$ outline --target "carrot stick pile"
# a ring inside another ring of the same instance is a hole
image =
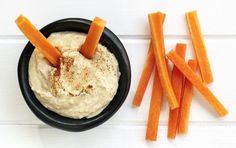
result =
[[[167,135],[168,139],[174,139],[177,133],[182,134],[187,133],[188,129],[188,125],[193,87],[197,89],[211,106],[215,109],[219,116],[224,116],[228,114],[227,110],[224,106],[216,97],[207,86],[207,84],[213,82],[213,75],[210,66],[204,41],[200,28],[200,24],[197,15],[196,11],[186,12],[186,18],[194,50],[196,55],[196,59],[190,59],[187,64],[185,61],[186,44],[177,42],[175,51],[171,50],[168,54],[165,53],[165,49],[163,27],[163,23],[165,18],[165,14],[161,12],[150,13],[148,16],[151,35],[150,41],[151,39],[149,50],[138,86],[134,96],[133,105],[139,107],[141,103],[153,69],[156,69],[155,72],[149,111],[146,132],[146,140],[150,140],[153,141],[157,139],[158,124],[161,110],[162,97],[166,95],[170,110],[169,111],[168,128]],[[168,60],[170,60],[173,64],[172,76],[169,76]],[[197,69],[197,65],[199,65],[200,74],[202,79],[195,73]],[[167,55],[168,61],[166,58]]]

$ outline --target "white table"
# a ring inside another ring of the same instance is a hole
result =
[[[146,147],[179,147],[183,148],[196,147],[234,147],[236,143],[236,70],[235,66],[236,60],[235,56],[236,52],[236,21],[235,16],[236,12],[235,1],[231,0],[198,0],[198,2],[182,0],[119,0],[115,1],[105,0],[85,0],[81,1],[77,0],[30,0],[8,0],[1,3],[0,10],[0,68],[1,66],[0,78],[0,147],[41,147],[49,148],[54,147],[60,148],[69,147],[83,148],[88,147],[115,147],[119,148]],[[16,69],[19,56],[23,48],[27,41],[22,35],[14,23],[15,18],[21,13],[26,16],[39,28],[51,22],[62,18],[73,17],[81,17],[91,19],[95,16],[99,16],[103,18],[108,22],[107,26],[118,35],[126,48],[130,59],[132,70],[132,81],[129,94],[125,102],[118,112],[108,121],[102,125],[94,129],[85,132],[77,133],[67,132],[50,127],[46,125],[36,118],[26,105],[19,89]],[[211,107],[196,90],[194,96],[192,104],[190,122],[189,133],[185,136],[178,136],[175,141],[169,141],[166,137],[168,110],[166,100],[163,104],[158,135],[158,140],[155,142],[148,142],[144,140],[145,135],[149,104],[151,87],[149,86],[141,107],[137,109],[132,108],[131,104],[133,97],[142,68],[147,50],[150,36],[147,15],[148,13],[160,10],[167,14],[166,20],[164,26],[166,49],[168,51],[174,48],[177,42],[183,42],[188,44],[188,58],[192,57],[192,47],[188,35],[184,13],[194,9],[198,10],[199,18],[206,42],[210,61],[214,75],[215,82],[209,86],[216,95],[229,110],[229,115],[224,118],[219,118]]]

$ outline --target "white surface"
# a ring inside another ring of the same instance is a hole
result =
[[[235,5],[233,0],[227,1],[220,0],[212,1],[199,0],[195,2],[182,0],[177,1],[169,0],[150,1],[144,0],[120,0],[115,2],[107,0],[101,0],[97,1],[91,0],[80,1],[76,0],[49,0],[31,1],[25,0],[20,2],[16,0],[10,0],[1,2],[0,17],[0,68],[1,66],[0,80],[0,147],[58,147],[157,147],[214,147],[231,147],[235,146],[236,130],[236,89],[235,85],[236,81],[236,70],[234,67],[236,60],[235,56],[236,52],[236,21],[234,16],[236,13]],[[112,118],[101,126],[85,132],[79,133],[66,132],[49,127],[37,119],[29,109],[24,101],[18,86],[16,69],[19,56],[23,48],[27,41],[21,34],[15,25],[14,20],[21,13],[25,15],[40,28],[46,24],[61,18],[70,17],[82,17],[90,19],[97,15],[107,20],[108,24],[107,26],[119,36],[127,50],[130,59],[132,71],[132,81],[129,95],[123,106],[120,109]],[[159,131],[157,141],[151,143],[144,140],[151,87],[149,86],[146,94],[140,108],[136,109],[132,108],[131,104],[140,74],[147,50],[148,45],[149,31],[147,17],[147,13],[160,10],[167,14],[164,29],[166,37],[165,40],[167,51],[174,48],[177,42],[183,42],[188,44],[188,58],[192,57],[191,51],[193,50],[189,41],[184,14],[187,10],[197,9],[199,14],[200,23],[204,34],[215,81],[210,87],[223,104],[229,109],[229,115],[224,118],[219,118],[211,107],[204,100],[199,93],[195,91],[191,110],[190,123],[190,127],[188,135],[184,137],[179,137],[174,141],[168,141],[166,137],[166,125],[168,109],[166,101],[163,104]]]

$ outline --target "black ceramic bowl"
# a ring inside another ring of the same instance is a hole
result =
[[[61,129],[71,131],[82,131],[90,129],[97,126],[101,124],[107,120],[118,110],[125,100],[129,91],[130,84],[131,78],[131,72],[129,60],[125,49],[121,42],[115,34],[106,27],[101,38],[100,43],[107,47],[115,56],[118,61],[121,74],[119,81],[119,86],[116,94],[113,99],[110,103],[101,113],[96,116],[92,118],[73,119],[61,116],[49,110],[42,105],[37,99],[34,94],[29,85],[28,74],[28,66],[31,55],[35,47],[29,42],[28,42],[23,51],[20,57],[18,65],[18,78],[21,91],[27,104],[36,116],[41,120],[51,126]],[[63,19],[52,23],[42,28],[40,31],[47,37],[54,32],[69,31],[73,31],[85,33],[88,33],[91,21],[89,20],[78,18],[70,18],[66,19]]]

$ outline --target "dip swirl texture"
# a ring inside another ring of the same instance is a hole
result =
[[[57,33],[53,33],[48,37],[48,41],[62,52],[62,57],[60,60],[60,67],[58,68],[52,67],[40,52],[36,48],[33,52],[29,63],[29,81],[31,88],[42,105],[52,111],[69,118],[79,119],[84,117],[89,118],[97,115],[108,105],[115,95],[117,91],[119,78],[120,74],[117,60],[113,54],[109,52],[107,48],[100,44],[98,46],[94,58],[90,60],[84,57],[79,51],[80,47],[84,42],[86,35],[81,33],[73,32],[59,32]]]

